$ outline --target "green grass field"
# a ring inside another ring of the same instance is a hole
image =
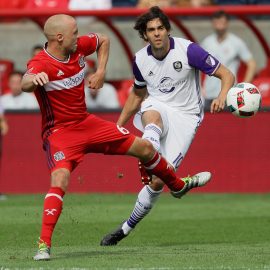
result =
[[[68,194],[65,198],[64,209],[54,233],[52,253],[52,260],[48,262],[32,262],[32,257],[36,250],[36,242],[39,235],[43,197],[39,195],[25,195],[9,196],[8,200],[0,202],[0,269],[75,269],[113,269],[117,270],[128,269],[168,270],[173,269],[199,270],[203,269],[222,270],[248,269],[252,270],[261,269],[270,269],[270,196],[254,194],[239,195],[235,194],[189,194],[179,201],[164,193],[151,213],[142,223],[137,226],[136,231],[123,240],[117,247],[100,247],[99,243],[103,235],[117,226],[123,219],[127,218],[137,195],[122,195],[86,194],[80,195]]]

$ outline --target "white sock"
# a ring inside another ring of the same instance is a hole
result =
[[[157,200],[162,191],[162,190],[158,191],[154,191],[151,187],[146,185],[142,189],[139,193],[138,196],[134,209],[129,218],[122,226],[123,231],[126,235],[130,233],[130,231],[134,229],[137,224],[150,212],[153,206]]]
[[[144,139],[146,139],[150,141],[153,145],[156,150],[159,151],[160,147],[160,137],[162,133],[162,131],[159,126],[156,125],[152,123],[147,125],[146,125],[144,129],[144,133],[142,137]]]

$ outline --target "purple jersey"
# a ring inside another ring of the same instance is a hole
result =
[[[185,39],[179,38],[170,38],[170,49],[167,55],[162,59],[156,59],[152,54],[150,44],[137,52],[133,64],[133,70],[135,78],[135,88],[142,88],[147,87],[149,95],[170,106],[192,114],[202,114],[203,110],[200,87],[199,70],[211,76],[218,69],[220,62],[197,44]]]

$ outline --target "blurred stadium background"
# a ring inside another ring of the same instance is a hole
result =
[[[212,31],[209,18],[213,11],[223,9],[233,16],[230,30],[240,36],[247,43],[255,58],[258,70],[255,83],[261,90],[263,97],[263,106],[261,112],[252,119],[239,119],[226,112],[218,116],[210,115],[207,111],[205,119],[190,150],[179,171],[178,175],[192,174],[201,170],[209,170],[213,172],[213,182],[201,190],[207,192],[269,192],[270,188],[268,163],[270,146],[269,137],[270,130],[268,105],[270,107],[270,68],[269,64],[270,54],[269,18],[270,14],[270,5],[217,5],[194,8],[186,7],[165,9],[172,21],[173,29],[172,35],[184,36],[199,42]],[[9,4],[1,0],[0,19],[0,63],[1,81],[3,90],[8,74],[14,69],[25,70],[26,63],[31,56],[31,48],[36,44],[43,44],[45,40],[41,28],[47,17],[57,13],[67,13],[78,17],[80,35],[90,31],[105,33],[111,38],[111,50],[107,74],[107,79],[115,85],[120,98],[125,95],[132,79],[132,72],[130,63],[134,52],[143,46],[143,42],[138,38],[137,34],[133,29],[134,18],[141,13],[141,9],[125,7],[117,7],[107,10],[95,10],[71,11],[64,8],[50,8],[46,6],[32,9],[26,8],[17,9],[19,1],[9,1]],[[19,193],[46,192],[48,185],[48,173],[41,145],[40,132],[40,117],[39,112],[7,111],[6,115],[10,128],[9,132],[3,139],[3,151],[1,171],[0,191],[6,193]],[[88,155],[74,173],[70,188],[70,192],[137,192],[140,187],[136,160],[125,157],[113,157],[98,155]],[[97,114],[105,118],[116,121],[119,111],[98,111]],[[240,82],[244,67],[242,67],[237,77]],[[254,179],[260,179],[255,186],[250,184]],[[130,123],[129,128],[136,132]]]

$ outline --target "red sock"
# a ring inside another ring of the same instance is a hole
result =
[[[42,225],[40,238],[40,242],[45,242],[50,248],[51,244],[51,240],[53,231],[55,226],[62,211],[63,197],[65,193],[61,188],[57,187],[51,187],[46,196],[45,195],[44,205],[44,209],[42,221]]]
[[[143,164],[147,171],[151,174],[153,174],[157,176],[167,185],[170,190],[175,191],[179,191],[184,187],[185,183],[184,181],[178,178],[177,177],[173,169],[168,164],[166,160],[157,152],[156,152],[153,158],[149,161]]]

